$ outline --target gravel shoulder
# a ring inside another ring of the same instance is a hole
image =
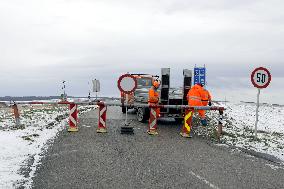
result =
[[[80,117],[79,129],[79,133],[70,133],[62,131],[49,149],[40,166],[36,172],[33,182],[34,188],[284,188],[284,168],[279,165],[266,160],[250,156],[238,150],[233,150],[227,147],[210,144],[206,139],[195,137],[191,139],[186,139],[179,136],[180,126],[174,122],[164,121],[160,121],[158,126],[159,130],[159,136],[149,136],[146,134],[147,124],[143,124],[136,121],[134,114],[130,114],[129,117],[134,128],[135,135],[120,135],[120,128],[124,123],[124,117],[118,107],[109,107],[107,114],[107,121],[108,133],[104,134],[100,134],[96,133],[98,113],[94,110],[87,113]]]

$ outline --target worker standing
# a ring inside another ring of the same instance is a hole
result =
[[[203,106],[207,106],[207,105],[211,106],[212,105],[211,101],[212,97],[209,91],[203,87],[203,90],[201,94],[201,99]]]
[[[158,91],[157,91],[160,85],[160,82],[157,80],[156,80],[152,82],[152,86],[149,90],[148,95],[148,104],[151,105],[158,105],[159,103],[159,95]],[[154,128],[150,127],[150,129],[149,127],[148,134],[152,135],[156,135],[158,134],[156,130],[156,126],[152,127]],[[153,114],[154,113],[156,116],[155,115],[156,119],[159,117],[160,112],[160,108],[150,108],[150,110],[154,110]],[[153,120],[149,119],[149,125],[153,124],[150,122]]]
[[[201,99],[202,99],[203,88],[202,84],[198,83],[199,84],[196,84],[189,90],[187,95],[188,103],[189,106],[203,106]],[[207,126],[207,123],[205,114],[205,110],[198,110],[199,115],[201,119],[201,123],[203,127]]]

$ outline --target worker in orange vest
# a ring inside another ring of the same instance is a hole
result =
[[[158,80],[154,80],[152,84],[153,84],[148,93],[148,104],[151,105],[158,105],[159,101],[159,95],[158,91],[157,91],[160,85],[160,82]],[[156,108],[157,117],[159,117],[160,112],[160,108]]]
[[[150,135],[156,135],[159,133],[155,130],[157,130],[157,119],[159,116],[160,112],[160,108],[150,108],[150,115],[149,124],[149,128],[147,132]],[[157,80],[156,80],[152,82],[152,86],[149,91],[148,96],[148,104],[151,105],[158,105],[159,103],[159,95],[158,91],[157,91],[160,85],[160,82]],[[152,118],[155,117],[154,119]]]
[[[207,89],[203,88],[203,90],[201,94],[201,100],[203,105],[205,106],[209,105],[210,107],[212,105],[211,100],[212,98],[210,93]]]
[[[203,89],[202,84],[198,83],[199,84],[196,84],[189,90],[187,95],[188,103],[189,106],[203,106],[201,99],[202,99],[202,95]],[[207,123],[205,114],[205,110],[198,110],[199,115],[201,119],[201,123],[203,126],[207,126]]]

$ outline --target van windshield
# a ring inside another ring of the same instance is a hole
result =
[[[138,78],[137,81],[137,87],[140,88],[150,88],[152,85],[152,79],[150,78]]]

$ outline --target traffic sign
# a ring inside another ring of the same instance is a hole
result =
[[[125,97],[126,110],[125,119],[125,127],[121,127],[121,133],[125,133],[126,129],[127,131],[128,132],[133,133],[133,128],[128,126],[130,125],[129,124],[127,120],[128,102],[128,95],[129,95],[135,91],[137,87],[137,82],[136,78],[132,75],[128,74],[123,74],[125,75],[120,76],[117,83],[118,87],[121,92],[126,94]]]
[[[257,140],[257,128],[258,120],[259,114],[258,116],[259,107],[259,103],[260,89],[266,88],[270,83],[271,79],[271,75],[267,68],[261,67],[257,67],[251,74],[251,81],[254,86],[254,87],[258,88],[257,99],[256,115],[255,128],[255,137]]]
[[[133,92],[134,92],[137,87],[137,82],[136,78],[132,75],[128,74],[123,74],[125,75],[120,76],[117,85],[118,83],[118,87],[120,91],[124,93],[129,94]]]
[[[251,81],[254,86],[254,87],[262,89],[260,88],[266,88],[269,84],[271,80],[271,75],[269,71],[267,71],[269,70],[263,67],[258,67],[260,68],[256,68],[251,74]]]
[[[93,92],[100,92],[100,81],[96,79],[91,81],[93,82]]]
[[[204,67],[195,67],[194,70],[194,85],[198,83],[202,84],[204,87],[206,83],[206,68]]]

